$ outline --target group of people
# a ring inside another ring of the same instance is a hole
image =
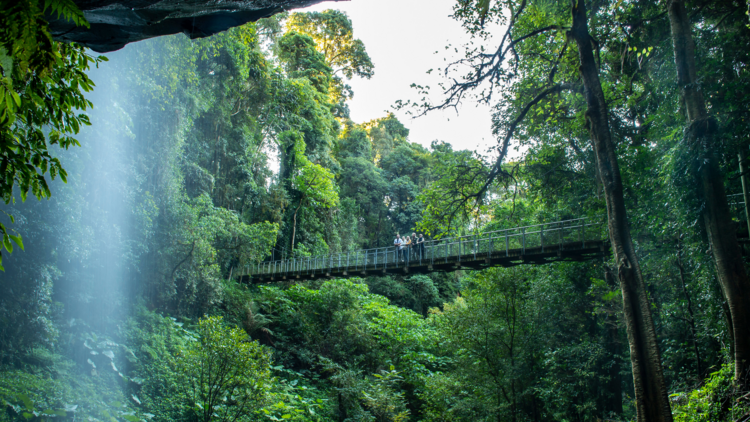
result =
[[[424,244],[425,240],[422,233],[417,237],[417,233],[414,233],[410,236],[404,236],[403,238],[397,233],[393,243],[396,248],[397,254],[397,260],[408,263],[411,257],[417,259],[421,259],[424,255],[425,248]]]

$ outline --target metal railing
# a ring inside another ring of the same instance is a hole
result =
[[[730,209],[731,215],[735,220],[740,221],[746,221],[745,208],[744,198],[742,193],[737,194],[733,194],[727,195],[727,199]]]
[[[400,250],[393,246],[314,256],[262,262],[245,268],[245,275],[278,276],[289,276],[305,274],[328,273],[335,271],[350,271],[355,272],[420,265],[433,265],[443,263],[460,263],[464,261],[475,261],[489,258],[508,257],[522,255],[532,248],[535,254],[563,250],[585,249],[587,242],[604,240],[607,235],[604,219],[591,220],[584,218],[574,219],[506,229],[479,234],[425,241],[422,247],[418,245]]]

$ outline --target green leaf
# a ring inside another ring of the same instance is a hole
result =
[[[23,394],[17,394],[16,397],[22,401],[27,410],[32,411],[34,411],[34,407],[32,402],[30,398],[27,396]]]
[[[9,235],[10,239],[11,239],[22,249],[20,250],[25,250],[24,247],[21,236]]]
[[[48,409],[42,412],[44,416],[61,416],[63,417],[67,415],[65,411],[61,410],[56,410]]]
[[[479,13],[481,24],[482,25],[484,25],[484,22],[489,11],[490,1],[491,0],[479,0],[477,3],[477,8]]]
[[[6,103],[9,110],[13,111],[12,104],[12,99],[11,92],[13,91],[7,91],[5,94],[5,103]]]
[[[3,238],[3,244],[10,254],[11,253],[13,252],[13,246],[11,242],[10,241],[9,235],[4,235]]]

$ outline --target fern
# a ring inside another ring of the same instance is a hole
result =
[[[46,12],[49,8],[52,15],[56,14],[59,20],[61,16],[71,21],[78,26],[84,26],[87,28],[91,28],[83,13],[72,0],[45,0],[43,12]]]

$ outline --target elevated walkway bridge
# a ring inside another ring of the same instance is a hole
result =
[[[609,248],[605,218],[594,220],[580,218],[507,229],[479,234],[434,240],[426,240],[423,247],[413,247],[402,254],[393,246],[306,257],[267,261],[247,267],[239,275],[244,282],[262,282],[292,280],[298,281],[332,277],[339,278],[394,274],[405,275],[444,271],[448,272],[464,269],[477,270],[492,267],[508,267],[525,264],[538,265],[556,261],[581,261],[603,256]]]

